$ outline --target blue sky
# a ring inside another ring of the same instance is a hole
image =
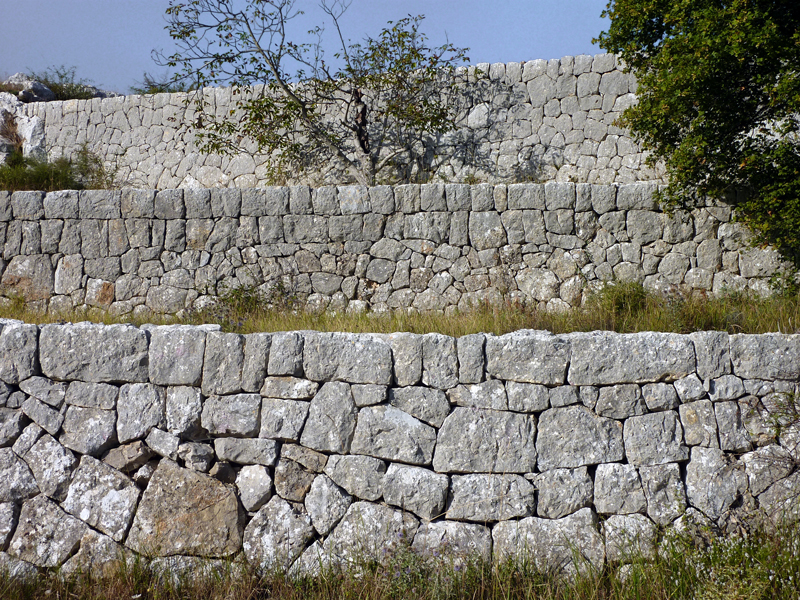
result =
[[[157,76],[167,73],[152,61],[151,52],[154,48],[168,51],[172,48],[163,17],[169,0],[23,0],[13,9],[4,11],[3,33],[0,37],[0,78],[19,72],[41,71],[51,66],[76,67],[77,76],[103,88],[124,93],[143,77],[145,71]],[[469,48],[470,63],[521,61],[602,52],[590,40],[607,27],[609,21],[599,18],[607,0],[354,0],[341,20],[345,36],[355,42],[367,35],[375,35],[390,21],[409,15],[426,15],[422,28],[433,44],[443,43],[446,39],[457,46]],[[297,7],[307,11],[297,26],[297,32],[304,32],[320,22],[321,16],[317,0],[297,0]]]

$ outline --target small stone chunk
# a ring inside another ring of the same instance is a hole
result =
[[[272,334],[268,333],[254,333],[245,336],[244,359],[242,373],[242,389],[246,392],[258,392],[261,388],[267,374],[267,366],[272,338]]]
[[[44,430],[34,423],[29,423],[14,443],[12,449],[17,456],[25,458],[24,457],[30,449],[44,433]]]
[[[52,501],[42,494],[27,501],[23,504],[15,534],[8,548],[8,553],[13,557],[33,564],[40,567],[60,567],[77,548],[88,528],[83,522],[67,514]]]
[[[134,473],[133,478],[134,482],[142,489],[146,488],[150,481],[158,466],[158,460],[152,460],[143,465]]]
[[[385,462],[374,457],[353,455],[341,456],[332,454],[329,458],[324,472],[338,485],[343,488],[350,494],[358,498],[371,501],[377,501],[383,495],[383,482],[387,467]]]
[[[683,443],[683,430],[677,415],[673,410],[640,416],[631,417],[625,421],[624,428],[625,451],[629,462],[636,465],[652,465],[688,460],[688,449]]]
[[[508,400],[508,409],[512,411],[530,413],[543,411],[550,407],[548,388],[540,384],[522,383],[509,380],[506,384],[506,389]]]
[[[444,392],[440,390],[419,386],[411,386],[400,388],[390,388],[389,393],[389,400],[390,404],[426,423],[435,427],[440,427],[450,412],[450,405]]]
[[[42,377],[35,376],[19,383],[20,390],[35,398],[52,407],[58,410],[64,401],[67,385],[63,383],[56,383],[49,379]]]
[[[679,406],[679,413],[684,432],[685,441],[688,446],[702,446],[714,448],[719,448],[717,433],[717,423],[714,411],[714,405],[708,400],[700,400]]]
[[[17,526],[19,513],[19,507],[14,503],[6,502],[0,504],[0,551],[4,552],[7,548],[12,538],[12,535]]]
[[[620,461],[625,457],[625,449],[623,443],[623,425],[618,421],[601,417],[582,406],[572,406],[561,408],[554,408],[541,413],[539,419],[537,445],[539,471],[555,468],[571,468],[586,465]]]
[[[63,432],[59,439],[63,445],[79,453],[98,457],[116,442],[116,413],[112,410],[106,410],[69,405],[66,411],[63,424]]]
[[[394,360],[394,376],[396,385],[401,387],[417,385],[421,381],[422,375],[422,336],[410,333],[400,332],[385,336],[391,346]]]
[[[309,411],[310,403],[305,401],[279,399],[275,398],[264,398],[262,402],[261,415],[261,423],[259,437],[295,442],[299,441],[301,433]]]
[[[707,381],[707,391],[712,402],[716,402],[728,400],[735,400],[747,394],[743,382],[740,378],[733,375],[724,375],[718,378]]]
[[[482,523],[493,521],[504,521],[512,518],[531,516],[535,508],[534,487],[520,475],[454,475],[452,478],[449,504],[446,514],[447,519],[472,521]]]
[[[21,408],[25,401],[29,397],[23,392],[19,391],[15,391],[9,395],[6,404],[6,408],[15,408],[13,409]]]
[[[211,332],[206,335],[205,353],[203,363],[202,393],[207,396],[229,394],[235,394],[241,391],[241,383],[244,360],[244,335],[232,333]]]
[[[749,435],[743,423],[739,404],[732,401],[730,402],[719,402],[714,404],[715,415],[719,433],[720,448],[724,451],[743,452],[751,450],[752,446]]]
[[[150,432],[144,442],[158,454],[165,458],[169,458],[173,460],[177,460],[177,451],[181,441],[178,437],[160,429],[154,428]]]
[[[639,386],[635,384],[623,384],[599,388],[599,395],[594,409],[597,414],[602,416],[621,420],[630,417],[638,415],[643,415],[647,413],[647,408],[643,399]]]
[[[14,444],[24,430],[26,421],[24,412],[17,409],[0,408],[0,447],[10,446]]]
[[[242,464],[258,464],[266,466],[273,466],[277,458],[277,441],[265,439],[216,438],[214,442],[215,453],[220,461],[227,461]]]
[[[649,411],[654,411],[673,410],[679,406],[680,402],[679,398],[674,386],[670,384],[660,383],[652,383],[642,386],[642,395]]]
[[[386,401],[388,387],[383,385],[367,384],[352,384],[351,390],[356,406],[360,408],[366,406],[370,406],[382,403]]]
[[[299,445],[284,443],[281,448],[281,457],[292,460],[300,464],[307,469],[316,473],[322,473],[327,463],[328,457],[327,455],[314,451]]]
[[[686,494],[691,505],[713,520],[719,519],[740,497],[747,490],[748,480],[744,467],[729,456],[724,454],[721,450],[696,446],[691,449],[691,459],[686,468]]]
[[[358,411],[351,394],[349,384],[342,382],[327,382],[322,387],[311,402],[308,416],[300,440],[302,445],[312,449],[325,452],[344,453],[349,451],[355,428]]]
[[[260,426],[261,395],[257,394],[235,394],[228,396],[212,396],[206,399],[203,405],[201,417],[201,426],[212,435],[230,435],[244,437],[257,436]]]
[[[177,455],[179,459],[183,461],[185,467],[195,471],[206,473],[210,470],[211,466],[215,459],[215,455],[213,447],[207,444],[192,442],[181,443],[178,448]]]
[[[117,542],[122,542],[133,517],[141,493],[132,480],[106,464],[88,456],[83,456],[74,476],[62,506],[65,510],[94,528],[108,535]]]
[[[262,506],[268,502],[272,495],[272,480],[267,469],[261,465],[249,465],[242,468],[236,478],[236,485],[239,492],[239,497],[245,509],[249,512],[253,512],[259,510]]]
[[[392,463],[389,467],[384,478],[383,487],[383,494],[384,500],[387,504],[397,506],[409,511],[426,520],[431,520],[443,515],[449,486],[449,478],[445,475],[438,474],[426,469]]]
[[[594,492],[592,480],[589,476],[586,466],[575,469],[554,469],[535,476],[532,480],[537,490],[537,514],[541,517],[555,519],[563,517],[591,504]]]
[[[551,407],[561,407],[568,406],[580,403],[580,399],[578,393],[578,387],[566,385],[568,386],[559,386],[549,389],[549,402]]]
[[[317,474],[306,470],[299,464],[291,460],[281,458],[275,469],[275,479],[274,479],[276,491],[281,497],[289,501],[302,503]]]
[[[11,321],[3,324],[0,333],[0,380],[9,384],[17,384],[39,373],[39,367],[37,353],[37,338],[39,334],[37,325]],[[59,348],[58,351],[64,351],[64,348]]]
[[[164,388],[150,384],[142,383],[124,384],[120,389],[117,405],[117,433],[118,441],[123,444],[136,439],[144,438],[153,427],[163,427],[165,423],[165,392]]]
[[[441,334],[431,333],[422,336],[422,356],[423,362],[422,383],[427,386],[444,390],[455,387],[459,383],[458,370],[458,359],[456,349],[455,339]]]
[[[450,403],[459,406],[480,408],[498,410],[508,410],[508,402],[505,387],[501,381],[495,380],[491,380],[480,384],[460,385],[447,391],[447,395]]]
[[[0,480],[3,484],[0,488],[0,502],[7,502],[20,503],[40,493],[35,479],[28,465],[9,448],[1,448],[0,453]]]
[[[486,339],[484,334],[472,334],[457,338],[456,343],[459,368],[459,380],[461,384],[478,383],[483,381],[484,377],[485,363],[484,348]]]
[[[60,413],[54,410],[35,398],[30,397],[22,404],[22,411],[32,420],[46,431],[52,435],[56,435],[61,428],[64,418]]]
[[[304,340],[301,334],[295,333],[277,333],[272,336],[271,345],[269,355],[267,373],[271,376],[284,376],[303,377],[303,350]]]
[[[668,525],[685,512],[687,508],[686,493],[678,465],[673,463],[650,466],[645,466],[638,468],[647,503],[647,515],[658,525]]]
[[[77,462],[75,456],[49,435],[45,434],[33,445],[24,458],[31,470],[42,493],[58,501],[62,501],[67,492],[74,468]]]
[[[319,535],[324,536],[328,534],[344,515],[354,499],[331,480],[327,475],[321,474],[315,478],[305,498],[305,507],[315,529]]]
[[[684,403],[690,402],[704,398],[706,395],[706,391],[701,380],[695,374],[691,374],[683,378],[676,380],[673,384],[680,400]]]
[[[143,441],[138,440],[129,444],[118,446],[110,450],[103,459],[104,462],[114,468],[125,473],[137,470],[151,459],[155,454]]]
[[[110,384],[100,383],[90,383],[78,381],[72,381],[66,391],[65,400],[67,405],[108,410],[112,410],[116,408],[117,399],[119,394],[119,388]]]
[[[643,513],[647,508],[647,503],[638,472],[635,466],[627,464],[610,463],[598,465],[594,480],[594,502],[597,512],[601,514],[620,514]]]
[[[171,434],[186,438],[193,439],[202,435],[201,417],[202,411],[202,400],[201,391],[198,387],[176,386],[167,388],[165,409],[167,429]]]
[[[216,462],[207,473],[212,477],[225,484],[235,484],[235,480],[238,473],[231,463],[225,462]]]
[[[291,399],[309,399],[313,398],[319,388],[319,384],[305,379],[301,379],[293,377],[283,376],[285,377],[270,377],[266,378],[260,390],[261,396],[270,398]]]
[[[287,569],[298,558],[314,535],[314,530],[309,516],[276,495],[252,518],[245,530],[243,544],[244,553],[249,563],[262,572]]]

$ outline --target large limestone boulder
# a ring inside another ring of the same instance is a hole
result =
[[[313,381],[341,381],[360,384],[390,384],[392,380],[392,362],[391,345],[376,336],[367,334],[335,333],[306,333],[303,350],[303,368],[307,378]]]
[[[236,495],[229,487],[206,475],[181,467],[167,459],[163,459],[152,476],[139,504],[126,544],[135,551],[143,554],[163,556],[178,555],[188,555],[210,557],[223,557],[235,554],[241,549],[243,524]]]
[[[619,421],[598,416],[583,406],[570,406],[561,408],[553,408],[542,413],[539,420],[537,446],[539,471],[555,468],[572,468],[587,465],[620,461],[624,458],[623,427]]]
[[[748,483],[746,472],[743,466],[717,448],[692,447],[691,459],[686,468],[686,492],[691,505],[713,520],[719,519],[747,489]]]
[[[63,564],[78,547],[81,539],[88,529],[86,524],[66,513],[52,501],[42,494],[25,502],[21,511],[17,528],[8,550],[12,557],[26,561],[40,567],[57,567]]]
[[[474,474],[461,476],[456,475],[452,476],[450,495],[446,515],[447,519],[471,521],[481,523],[511,519],[518,517],[526,517],[534,514],[535,506],[534,486],[520,475],[488,475]]]
[[[419,421],[407,413],[392,406],[383,405],[363,408],[359,413],[351,450],[353,453],[366,455],[418,465],[431,465],[436,439],[435,429]]]
[[[486,372],[499,379],[548,385],[559,385],[565,383],[570,356],[570,344],[561,337],[554,336],[546,332],[521,330],[501,336],[486,336]]]

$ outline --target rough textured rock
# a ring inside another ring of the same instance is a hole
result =
[[[47,405],[35,398],[28,397],[22,405],[22,411],[34,422],[52,435],[56,435],[60,430],[64,419],[63,415],[49,407]]]
[[[788,380],[797,380],[800,376],[800,336],[774,333],[765,335],[740,334],[730,336],[730,355],[733,366],[733,372],[738,376],[745,379]]]
[[[69,406],[65,414],[62,427],[63,433],[58,439],[64,446],[79,453],[94,456],[99,456],[117,442],[116,427],[116,413],[112,410],[106,410],[76,406]]]
[[[511,558],[531,561],[533,567],[539,570],[573,573],[577,570],[584,571],[589,568],[598,569],[602,567],[605,557],[604,542],[599,530],[597,517],[588,507],[561,519],[551,520],[532,517],[520,520],[500,523],[493,528],[494,555],[496,561]]]
[[[644,383],[675,380],[694,372],[696,364],[692,341],[683,336],[676,334],[647,332],[630,334],[621,334],[601,332],[571,334],[569,338],[571,346],[571,359],[568,380],[571,385],[604,385],[624,383]]]
[[[418,465],[430,465],[436,443],[436,430],[393,406],[365,407],[360,410],[351,448],[351,452]]]
[[[585,407],[579,406],[551,409],[542,413],[539,420],[537,445],[538,455],[538,466],[541,471],[554,468],[570,468],[600,463],[621,461],[625,455],[623,443],[623,426],[618,421],[597,416]]]
[[[747,489],[747,476],[743,467],[727,456],[720,450],[712,448],[694,447],[691,452],[691,459],[686,468],[686,492],[689,503],[711,519],[716,520],[722,516]]]
[[[290,376],[299,377],[303,375],[303,350],[304,340],[303,336],[297,333],[278,333],[273,335],[269,355],[267,366],[267,374],[274,376]]]
[[[281,458],[275,469],[275,476],[274,480],[276,491],[281,497],[291,502],[302,503],[316,476],[314,472],[306,470],[298,463],[289,459]]]
[[[418,521],[407,513],[384,506],[363,502],[356,502],[349,507],[345,515],[326,540],[324,544],[324,550],[330,557],[332,562],[338,564],[367,560],[382,560],[385,555],[404,545],[410,544],[418,527]]]
[[[440,427],[450,412],[450,405],[444,392],[440,390],[419,386],[412,386],[399,388],[391,388],[389,392],[389,402],[397,408],[434,427]]]
[[[422,336],[416,334],[400,332],[386,336],[387,341],[391,345],[394,362],[394,377],[397,386],[412,386],[418,384],[422,377]]]
[[[144,438],[152,428],[165,426],[165,404],[166,396],[164,388],[145,383],[124,384],[120,389],[117,413],[117,437],[119,442],[123,444],[136,439]]]
[[[800,516],[800,509],[797,502],[798,492],[800,488],[800,470],[787,477],[776,482],[759,496],[759,506],[762,512],[776,524],[784,524],[788,521],[796,519]]]
[[[173,460],[177,460],[178,456],[178,450],[180,443],[180,438],[165,431],[156,428],[152,428],[145,440],[146,445],[152,449],[160,456]]]
[[[14,444],[18,437],[22,434],[25,424],[25,414],[20,410],[4,408],[0,408],[0,447],[10,446]]]
[[[451,488],[446,515],[447,519],[472,521],[483,523],[490,521],[501,521],[518,517],[525,517],[531,515],[535,508],[534,487],[522,477],[517,475],[454,475],[451,479]]]
[[[248,437],[257,435],[260,427],[261,396],[257,394],[235,394],[228,396],[211,396],[204,401],[201,417],[201,424],[203,428],[213,435],[230,435],[240,437]]]
[[[611,386],[603,387],[599,388],[598,398],[594,410],[598,415],[621,420],[636,415],[644,415],[647,411],[647,407],[640,390],[639,386],[634,384],[623,384]]]
[[[276,441],[267,439],[253,439],[219,438],[214,441],[214,449],[219,460],[243,464],[258,464],[266,466],[273,466],[277,458],[278,447]]]
[[[190,555],[210,557],[223,557],[235,554],[242,548],[242,521],[236,497],[232,490],[211,477],[181,467],[165,458],[160,463],[143,494],[126,542],[127,546],[139,553],[154,553],[161,556],[180,555]]]
[[[66,405],[88,408],[92,408],[106,410],[112,410],[116,408],[116,404],[119,392],[119,388],[112,385],[101,383],[89,383],[78,381],[73,381],[69,385],[66,391],[65,398]]]
[[[79,380],[89,382],[148,382],[148,342],[146,331],[127,325],[104,325],[88,323],[42,326],[39,338],[39,355],[43,373],[53,380]]]
[[[491,409],[496,410],[508,410],[508,400],[504,384],[497,380],[491,380],[484,383],[465,385],[460,385],[448,391],[448,397],[451,403],[460,406]]]
[[[688,449],[683,443],[683,430],[677,415],[673,410],[629,418],[625,421],[624,430],[625,451],[629,462],[636,465],[651,465],[682,461],[688,459]]]
[[[18,522],[19,512],[19,508],[17,504],[9,502],[0,503],[0,552],[4,552],[7,549]]]
[[[422,335],[422,383],[427,386],[444,390],[452,388],[458,384],[458,360],[454,338],[436,333]]]
[[[82,537],[88,528],[83,522],[67,514],[52,501],[42,494],[25,502],[22,507],[16,531],[7,551],[13,557],[40,567],[57,567],[63,564],[78,546]]]
[[[699,400],[699,401],[683,404],[679,408],[680,420],[683,426],[685,442],[689,446],[697,445],[714,448],[719,448],[719,443],[717,432],[717,421],[714,412],[713,404],[707,400]]]
[[[748,480],[750,494],[758,495],[774,483],[790,474],[793,469],[793,462],[789,453],[779,446],[767,446],[742,455],[741,461],[744,465]]]
[[[262,571],[269,571],[275,569],[285,570],[300,556],[306,545],[314,537],[314,530],[309,516],[291,505],[283,499],[276,496],[260,510],[247,526],[244,536],[243,550],[249,562]]]
[[[472,334],[460,337],[456,340],[459,369],[459,381],[463,384],[482,382],[484,378],[485,362],[485,356],[484,352],[485,342],[485,334]]]
[[[586,466],[575,469],[554,469],[535,476],[532,481],[537,491],[537,514],[541,517],[555,519],[563,517],[591,504],[594,492],[592,479],[590,478]]]
[[[445,475],[437,474],[422,468],[395,464],[391,464],[386,473],[383,484],[383,495],[385,503],[407,510],[424,519],[431,520],[443,515],[449,486],[449,478]]]
[[[24,457],[34,476],[39,489],[42,493],[58,501],[62,501],[66,493],[77,461],[73,453],[66,449],[51,436],[46,433],[34,444]]]
[[[81,538],[79,551],[67,560],[62,566],[60,572],[67,577],[80,574],[88,574],[96,578],[111,577],[118,573],[122,562],[130,566],[135,559],[133,552],[116,542],[112,538],[89,529]]]
[[[311,402],[308,415],[301,437],[301,444],[312,449],[325,452],[345,453],[349,451],[356,426],[356,417],[358,410],[352,397],[349,384],[341,382],[329,382],[324,384]]]
[[[63,403],[65,398],[67,386],[63,383],[57,383],[43,377],[35,376],[20,382],[19,386],[21,391],[55,409],[59,409]]]
[[[411,547],[413,552],[429,559],[441,558],[445,563],[461,567],[473,560],[490,562],[492,554],[492,542],[491,531],[488,527],[477,524],[448,521],[426,522],[421,524],[415,536]]]
[[[335,483],[343,488],[350,494],[358,498],[371,501],[379,499],[383,493],[383,483],[387,467],[383,460],[367,456],[340,456],[334,455],[329,458],[325,467],[325,472]]]
[[[311,519],[314,527],[318,534],[323,536],[328,534],[344,515],[352,502],[352,497],[325,475],[317,475],[305,497],[305,508]]]
[[[318,383],[304,379],[292,377],[267,377],[260,388],[261,396],[269,398],[303,400],[309,400],[316,394],[319,387]]]
[[[136,441],[129,444],[118,446],[110,450],[103,459],[104,462],[117,470],[124,472],[131,472],[137,470],[151,459],[155,454],[152,450],[141,441]]]
[[[133,517],[141,493],[132,480],[106,464],[88,456],[83,456],[71,482],[62,507],[69,513],[118,542],[122,541]]]
[[[486,336],[486,372],[499,379],[548,385],[559,385],[565,382],[570,355],[570,344],[563,339],[545,332],[521,330],[501,336]]]
[[[443,424],[439,432],[433,464],[435,470],[441,472],[473,473],[480,472],[511,473],[524,473],[533,471],[536,464],[537,454],[535,443],[536,439],[536,425],[533,416],[506,412],[478,409],[456,408]]]
[[[202,328],[178,325],[154,327],[150,331],[149,358],[149,376],[150,382],[158,385],[199,386],[202,378],[203,362],[206,340],[206,333]]]
[[[635,466],[628,464],[610,463],[598,465],[594,480],[594,502],[597,512],[601,514],[626,514],[646,512],[647,502],[638,472]]]
[[[196,387],[180,386],[171,386],[167,388],[165,410],[167,431],[174,435],[192,439],[203,435],[201,423],[202,407],[203,402],[200,389]]]
[[[331,333],[307,333],[305,337],[305,343],[303,353],[303,367],[307,378],[313,381],[342,381],[350,383],[389,385],[392,380],[392,365],[391,346],[376,336],[367,334]]]
[[[247,511],[252,512],[259,510],[272,497],[272,480],[267,469],[263,466],[259,465],[248,465],[241,469],[236,478],[236,484],[242,504]]]
[[[254,333],[245,336],[244,360],[242,371],[242,389],[246,392],[258,392],[264,383],[267,372],[267,366],[272,337],[271,333]]]
[[[37,358],[37,345],[38,329],[36,325],[26,324],[19,322],[4,323],[0,332],[0,380],[10,384],[17,384],[38,373],[39,365]]]
[[[35,479],[28,465],[9,448],[1,448],[0,453],[0,479],[4,482],[0,489],[0,502],[9,502],[20,503],[38,494],[39,490]]]
[[[264,398],[262,402],[261,417],[260,437],[297,442],[303,429],[309,410],[310,403],[305,401],[289,400],[274,398]]]
[[[686,493],[679,466],[674,463],[652,466],[640,467],[639,472],[647,503],[647,515],[658,525],[667,525],[684,513],[687,507]]]
[[[612,515],[603,522],[603,532],[605,539],[606,558],[610,562],[628,562],[632,560],[638,560],[642,557],[647,558],[652,558],[656,550],[657,528],[646,516],[635,514],[637,515]]]
[[[550,407],[549,394],[548,388],[539,384],[522,383],[511,381],[506,382],[506,388],[509,410],[520,412],[540,412],[545,410]]]
[[[230,394],[234,394],[241,391],[241,383],[244,360],[244,336],[232,333],[211,332],[206,336],[205,351],[203,362],[202,387],[203,394],[207,396]]]

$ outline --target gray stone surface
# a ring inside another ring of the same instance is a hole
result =
[[[760,448],[741,456],[741,461],[744,465],[748,480],[748,488],[750,493],[754,495],[760,494],[775,482],[791,474],[793,468],[793,462],[789,453],[779,446],[772,445]]]
[[[423,522],[417,531],[411,547],[415,553],[429,559],[442,559],[447,564],[463,567],[472,560],[490,561],[492,554],[492,540],[491,531],[488,527],[477,524],[448,521],[438,521],[436,522]]]
[[[38,328],[34,325],[15,322],[4,324],[0,333],[0,372],[0,380],[12,384],[17,384],[38,373],[39,367],[37,356],[37,340]]]
[[[14,503],[8,502],[0,503],[0,551],[3,552],[7,549],[18,522],[19,512],[19,507]]]
[[[30,378],[20,382],[19,387],[21,391],[34,398],[55,409],[59,409],[64,401],[67,387],[65,383],[57,383],[44,377],[34,376]]]
[[[201,419],[202,409],[202,398],[200,389],[196,387],[180,386],[171,386],[167,388],[165,404],[166,430],[175,435],[190,438],[202,435]]]
[[[597,416],[583,406],[570,406],[570,407],[550,409],[542,413],[539,419],[537,445],[539,471],[555,468],[571,468],[587,465],[619,461],[626,455],[623,443],[623,426],[618,421]]]
[[[557,336],[553,336],[547,332],[523,330],[501,336],[486,336],[486,372],[499,379],[548,385],[559,385],[565,382],[570,354],[570,346],[565,340]]]
[[[248,524],[244,535],[243,550],[248,561],[258,569],[265,572],[277,569],[282,570],[286,569],[300,556],[306,545],[314,537],[314,530],[309,515],[276,496],[265,505]]]
[[[673,385],[661,383],[651,383],[641,387],[642,396],[649,411],[673,410],[679,407],[680,401],[677,393]]]
[[[155,454],[152,450],[141,441],[138,440],[129,444],[118,446],[112,449],[103,457],[103,461],[115,469],[127,473],[137,470],[150,460]]]
[[[598,415],[621,420],[632,416],[645,414],[648,408],[638,385],[634,384],[623,384],[619,385],[607,386],[599,388],[598,398],[594,410]]]
[[[50,435],[44,433],[25,455],[24,459],[34,476],[38,487],[41,492],[57,501],[64,500],[77,461],[73,453],[64,447]]]
[[[748,481],[744,468],[730,457],[725,455],[720,449],[698,447],[692,447],[691,458],[686,468],[686,492],[689,503],[711,519],[716,520],[720,518],[747,489]]]
[[[0,408],[0,447],[10,446],[14,444],[23,431],[25,424],[25,415],[22,411],[18,409]]]
[[[612,515],[603,522],[603,532],[605,540],[606,559],[610,562],[614,563],[634,561],[641,557],[652,558],[656,552],[657,528],[646,516],[636,514],[634,515]]]
[[[149,378],[151,383],[162,385],[176,385],[199,386],[202,378],[203,357],[205,352],[206,332],[197,327],[177,325],[155,327],[150,330],[149,357]]]
[[[180,443],[180,438],[160,429],[152,428],[145,440],[146,445],[156,452],[160,456],[173,460],[177,460],[178,456],[178,450]]]
[[[207,396],[233,394],[241,391],[241,383],[244,360],[244,336],[232,333],[211,332],[206,335],[205,352],[203,362],[202,385],[202,393]]]
[[[120,389],[117,411],[117,437],[120,444],[145,437],[153,427],[163,427],[165,423],[165,407],[166,395],[163,387],[145,383],[124,384]]]
[[[449,478],[445,475],[438,474],[422,468],[396,464],[391,464],[386,473],[383,484],[383,497],[385,502],[390,505],[396,506],[413,513],[422,519],[431,520],[443,515],[449,486]]]
[[[394,366],[393,370],[396,386],[412,386],[418,384],[422,377],[422,336],[414,334],[401,332],[385,336],[392,349]]]
[[[245,340],[244,355],[242,373],[242,390],[246,392],[258,392],[263,384],[267,373],[267,366],[272,337],[270,333],[254,333],[245,336]]]
[[[117,442],[116,427],[116,413],[112,410],[106,410],[76,406],[69,406],[66,411],[62,427],[63,433],[58,439],[64,446],[79,453],[94,456],[99,456]]]
[[[313,471],[307,470],[303,466],[296,462],[285,458],[281,458],[275,468],[274,483],[277,494],[286,500],[291,502],[302,503],[314,480],[316,475]]]
[[[694,347],[689,339],[677,334],[647,332],[631,334],[620,334],[604,332],[570,334],[569,338],[571,346],[571,359],[568,378],[571,385],[605,385],[623,383],[644,383],[676,380],[693,372],[696,365]]]
[[[86,408],[93,408],[105,410],[112,410],[116,408],[116,404],[119,392],[119,388],[112,385],[101,383],[89,383],[78,381],[72,381],[68,387],[65,396],[65,401],[68,405]]]
[[[314,527],[318,534],[323,536],[328,534],[344,515],[352,502],[352,497],[336,484],[328,476],[320,474],[315,478],[305,498],[305,507]]]
[[[410,387],[390,388],[389,393],[389,402],[395,407],[434,427],[440,427],[450,412],[450,405],[444,392],[440,390],[419,386],[408,386]]]
[[[683,429],[677,415],[674,411],[665,411],[641,416],[631,417],[625,421],[624,430],[625,451],[629,463],[637,465],[651,465],[688,460],[688,449],[683,443]]]
[[[242,521],[235,493],[223,484],[208,476],[181,467],[167,459],[163,459],[153,474],[140,502],[126,541],[127,546],[139,553],[155,553],[162,556],[189,555],[212,557],[223,557],[235,554],[242,548]]]
[[[258,464],[266,466],[273,466],[277,460],[278,446],[276,440],[260,439],[217,438],[214,442],[214,449],[219,460],[232,462],[240,464]]]
[[[532,481],[537,491],[537,515],[544,518],[557,519],[575,512],[580,509],[591,505],[594,493],[594,486],[586,467],[580,467],[576,469],[553,469],[533,477]]]
[[[598,465],[594,479],[594,505],[599,514],[620,514],[643,513],[647,508],[647,502],[638,472],[635,466],[628,464],[609,463]]]
[[[64,510],[118,542],[122,541],[131,523],[141,493],[132,480],[106,464],[88,456],[83,456],[76,470],[65,499],[61,505]]]
[[[80,574],[88,574],[96,578],[113,577],[123,565],[130,566],[135,559],[131,551],[107,536],[89,529],[81,538],[78,552],[69,558],[61,567],[60,572],[66,576],[76,576]]]
[[[267,468],[261,465],[249,465],[242,468],[236,477],[236,486],[238,490],[238,495],[244,508],[249,512],[254,512],[259,510],[262,506],[268,502],[272,495],[272,479]]]
[[[458,384],[458,358],[456,349],[455,338],[436,333],[422,335],[422,383],[427,386],[444,390],[454,387]]]
[[[479,383],[484,380],[485,362],[485,355],[484,351],[485,343],[485,334],[472,334],[460,337],[456,340],[458,361],[459,365],[459,381],[462,383]]]
[[[8,549],[8,555],[40,567],[57,567],[63,564],[77,548],[82,537],[88,528],[83,522],[67,514],[52,501],[42,494],[26,501],[22,506],[16,531]]]
[[[471,473],[482,472],[507,473],[524,473],[533,471],[537,460],[536,436],[537,430],[535,420],[532,416],[499,411],[458,407],[447,418],[439,432],[433,463],[434,469],[439,472]]]
[[[647,502],[647,515],[658,525],[664,526],[669,524],[685,512],[687,508],[686,491],[681,477],[679,465],[672,463],[652,466],[644,466],[639,468],[640,477]]]
[[[365,334],[333,333],[306,333],[303,354],[303,367],[307,378],[316,381],[342,381],[350,383],[371,384],[390,384],[392,380],[392,369],[391,346],[376,336]]]
[[[45,404],[37,399],[29,396],[22,405],[22,412],[43,429],[52,435],[56,435],[60,430],[64,419],[63,415],[49,407]]]
[[[363,454],[380,458],[419,465],[430,465],[436,443],[436,433],[435,429],[421,422],[410,415],[392,406],[363,407],[360,411],[352,440],[351,451],[355,454]]]
[[[4,483],[0,488],[0,502],[9,502],[20,503],[38,494],[39,490],[35,479],[28,465],[9,448],[1,448],[0,453],[0,478]]]
[[[774,333],[762,335],[740,334],[730,336],[730,355],[733,366],[733,374],[746,379],[763,379],[772,380],[776,379],[793,380],[800,378],[800,336]]]
[[[305,379],[301,379],[293,377],[267,377],[260,389],[260,393],[262,397],[272,398],[302,400],[307,400],[313,398],[319,388],[319,384]]]
[[[267,373],[272,376],[296,376],[298,377],[303,375],[303,347],[304,341],[302,335],[295,333],[276,333],[272,338],[267,366]]]
[[[178,458],[183,462],[185,467],[197,471],[205,473],[209,471],[215,458],[215,453],[213,447],[207,444],[192,442],[187,442],[179,445],[177,453]]]
[[[508,410],[508,400],[505,387],[501,381],[495,380],[491,380],[486,382],[477,384],[460,385],[447,391],[450,403],[460,406],[500,410]]]
[[[550,407],[548,387],[538,384],[533,384],[508,381],[506,384],[506,389],[509,410],[520,412],[540,412],[545,410]]]
[[[519,475],[452,475],[451,486],[446,515],[447,519],[470,521],[484,523],[491,521],[504,521],[510,519],[529,516],[534,513],[535,507],[534,486]]]
[[[336,484],[357,498],[371,501],[375,501],[382,497],[383,491],[384,479],[387,467],[385,462],[374,457],[353,455],[347,456],[331,455],[325,467],[325,474]]]
[[[211,396],[204,401],[201,417],[201,424],[203,428],[213,435],[227,435],[241,437],[248,437],[257,435],[260,427],[261,396],[257,394],[234,394],[229,396]]]
[[[356,426],[356,417],[358,410],[355,404],[348,384],[341,382],[329,382],[324,384],[311,402],[308,415],[300,440],[302,445],[315,450],[326,452],[345,453],[349,451]]]
[[[298,441],[309,411],[310,402],[295,400],[286,400],[274,398],[263,398],[261,412],[261,424],[259,436],[265,438],[271,438],[286,441]]]

